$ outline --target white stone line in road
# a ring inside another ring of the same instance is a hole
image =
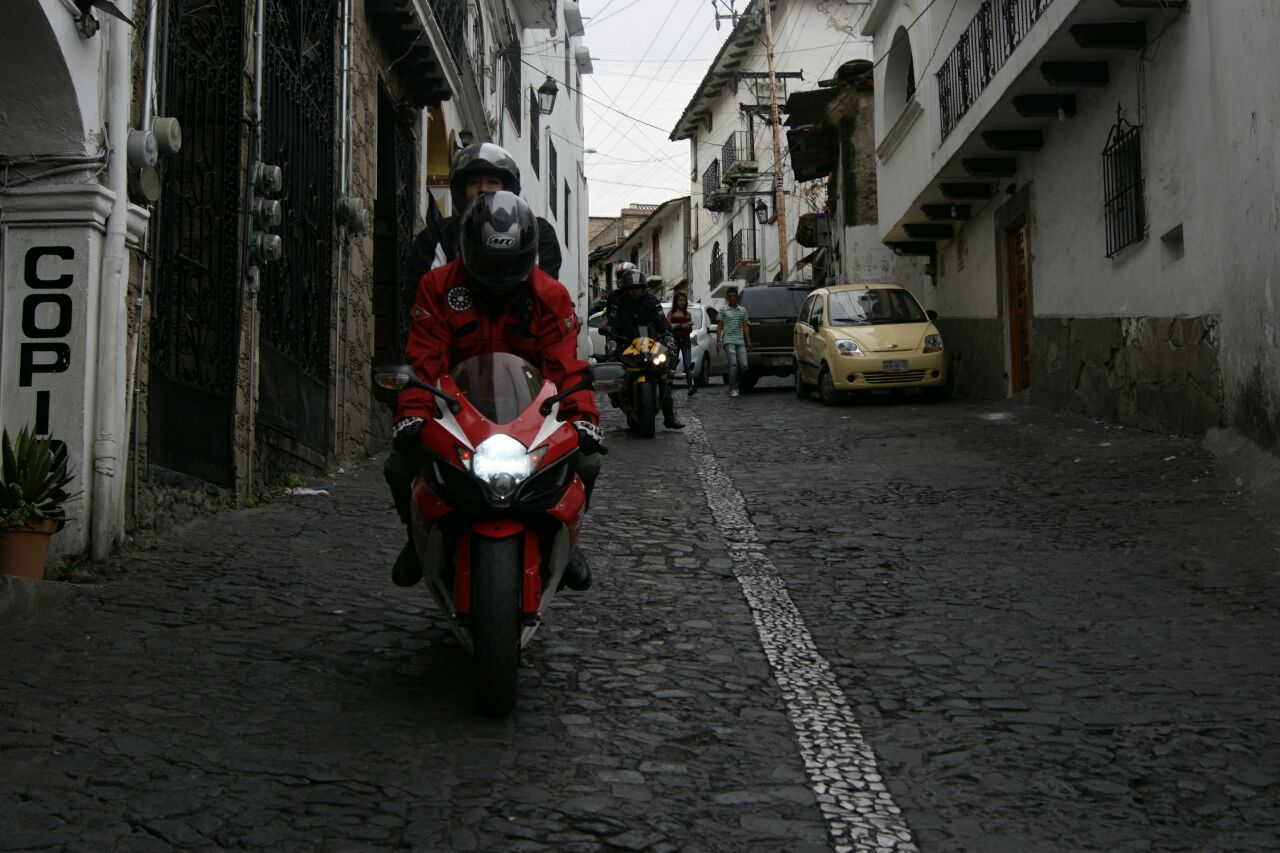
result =
[[[686,435],[713,517],[727,544],[734,566],[734,571],[752,613],[758,634],[785,702],[814,793],[838,853],[857,851],[918,851],[913,838],[878,770],[876,760],[827,660],[820,654],[797,608],[767,554],[746,511],[744,498],[717,462],[699,418],[685,412]]]

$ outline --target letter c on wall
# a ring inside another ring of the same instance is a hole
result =
[[[73,275],[68,273],[52,278],[41,278],[38,267],[40,260],[46,257],[54,257],[67,261],[75,260],[75,253],[73,247],[63,246],[36,246],[28,250],[25,257],[24,280],[28,287],[35,289],[64,289],[70,287],[73,282]]]

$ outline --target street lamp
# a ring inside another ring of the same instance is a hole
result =
[[[542,85],[537,90],[540,114],[549,115],[553,112],[554,106],[558,92],[558,88],[554,79],[549,74]]]
[[[762,200],[758,198],[754,201],[753,208],[756,220],[759,224],[763,225],[767,223],[769,218],[769,212],[767,204]]]
[[[458,132],[458,140],[462,147],[466,147],[471,145],[474,139],[474,134],[469,130],[462,130]]]

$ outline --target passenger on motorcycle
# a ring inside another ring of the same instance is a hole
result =
[[[618,287],[610,295],[606,308],[606,358],[616,360],[620,351],[637,336],[641,327],[647,327],[651,334],[659,338],[668,352],[668,363],[673,368],[679,356],[671,329],[658,301],[653,295],[645,292],[643,273],[631,263],[623,263],[618,271]],[[664,426],[669,429],[684,429],[684,424],[676,420],[671,382],[662,382],[661,406],[664,418]]]
[[[411,312],[405,359],[424,383],[433,384],[454,365],[481,353],[505,352],[517,355],[536,365],[543,376],[562,390],[583,380],[588,364],[577,357],[576,345],[579,322],[565,286],[535,266],[539,227],[531,207],[512,192],[501,191],[479,193],[461,216],[458,258],[422,276]],[[436,417],[436,402],[432,393],[411,386],[398,394],[393,446],[383,470],[401,519],[409,527],[412,484],[427,457],[420,435],[426,419]],[[575,467],[589,499],[601,466],[602,433],[592,392],[584,389],[561,400],[559,416],[577,428],[580,450]],[[411,534],[394,565],[392,575],[395,584],[410,587],[422,577]],[[564,572],[564,584],[573,590],[586,590],[592,582],[585,556],[576,550]]]

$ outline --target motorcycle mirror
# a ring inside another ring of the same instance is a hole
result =
[[[590,368],[589,372],[594,390],[604,393],[610,393],[622,390],[625,386],[625,369],[622,365],[615,363],[602,363]]]

